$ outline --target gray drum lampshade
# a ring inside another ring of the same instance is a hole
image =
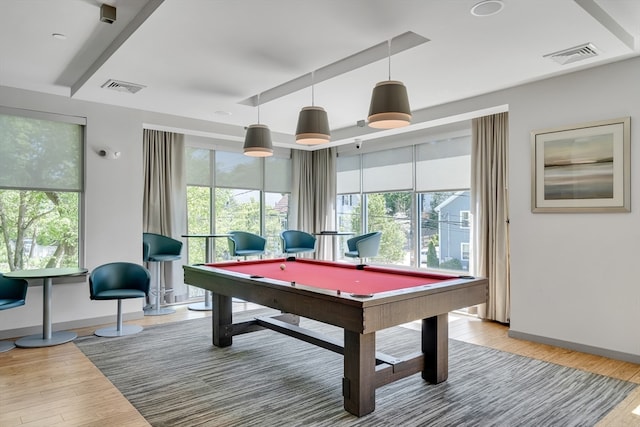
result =
[[[244,145],[244,154],[248,156],[257,157],[267,157],[273,154],[271,135],[268,126],[261,124],[252,124],[247,128]]]
[[[368,125],[373,128],[388,129],[397,128],[409,125],[411,120],[411,114],[407,92],[406,88],[401,81],[388,80],[377,83],[373,90],[371,100],[368,119]]]
[[[330,132],[327,114],[325,110],[321,107],[315,106],[306,106],[300,111],[296,130],[296,141],[298,144],[309,145],[315,145],[330,142]]]

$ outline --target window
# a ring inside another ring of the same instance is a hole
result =
[[[289,193],[277,193],[267,192],[265,195],[265,237],[267,240],[265,251],[265,257],[276,257],[281,256],[282,252],[280,234],[280,232],[288,228],[289,198]]]
[[[366,195],[366,219],[367,225],[366,232],[381,231],[382,233],[379,252],[376,260],[380,262],[401,265],[411,265],[411,259],[412,249],[411,245],[412,237],[412,192],[388,192],[386,193],[372,193]]]
[[[279,256],[281,251],[279,233],[287,227],[291,178],[291,162],[289,158],[276,157],[258,158],[245,156],[241,153],[187,146],[187,212],[189,233],[224,233],[234,230],[246,231],[264,236],[267,240],[265,256]],[[204,239],[189,239],[188,244],[189,262],[204,262]],[[227,242],[217,238],[213,243],[215,247],[214,260],[229,259]]]
[[[464,211],[460,211],[459,216],[460,214],[460,227],[463,228],[470,228],[470,211],[466,210],[462,210]]]
[[[470,251],[470,203],[469,198],[471,138],[465,131],[462,136],[439,138],[416,145],[349,156],[338,156],[337,175],[337,218],[340,231],[365,232],[379,230],[383,232],[379,255],[377,262],[461,271],[468,271]]]
[[[470,249],[470,243],[466,242],[462,242],[464,243],[461,243],[461,253],[462,257],[460,258],[464,261],[469,261]]]
[[[189,234],[209,234],[211,231],[211,225],[212,195],[210,185],[210,162],[211,160],[210,151],[205,149],[197,149],[186,147],[186,153],[187,163],[189,166],[186,171],[187,181],[187,229]],[[212,243],[203,238],[190,238],[186,240],[187,257],[190,264],[201,263],[207,262],[206,255],[206,245]],[[219,246],[215,240],[214,243],[216,252],[219,252]],[[196,288],[188,287],[190,295]]]
[[[81,241],[79,237],[81,196],[83,188],[83,175],[84,119],[36,112],[14,111],[3,107],[0,111],[0,210],[0,226],[3,242],[0,249],[0,271],[30,268],[59,267],[76,267],[80,265]]]

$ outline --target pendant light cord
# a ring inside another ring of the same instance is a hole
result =
[[[315,104],[314,101],[314,71],[312,71],[311,74],[311,82],[312,100],[312,106],[316,105]]]
[[[389,40],[387,41],[388,45],[388,80],[391,80],[391,40]]]
[[[257,123],[260,124],[260,94],[258,94],[257,97],[257,104],[258,114]]]

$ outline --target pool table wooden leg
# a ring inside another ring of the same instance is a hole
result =
[[[424,361],[425,365],[422,374],[422,378],[430,383],[435,384],[445,381],[448,377],[448,314],[444,313],[433,317],[422,320],[422,351],[424,355]]]
[[[231,327],[233,322],[232,319],[232,298],[230,297],[213,293],[212,296],[212,325],[213,345],[219,347],[232,346],[232,340]]]
[[[362,416],[373,412],[375,408],[375,391],[376,387],[375,376],[375,333],[362,334],[344,329],[344,372],[343,385],[344,407],[348,412],[357,416]]]

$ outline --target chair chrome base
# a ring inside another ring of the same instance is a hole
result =
[[[203,302],[202,302],[191,304],[188,307],[189,310],[198,311],[212,311],[211,295],[211,291],[205,291],[204,300]]]
[[[0,353],[8,351],[16,347],[13,341],[0,341]]]
[[[200,302],[198,303],[190,304],[188,307],[189,310],[198,311],[210,311],[212,310],[212,306],[209,302],[208,306],[205,302]]]
[[[162,307],[154,308],[156,307],[152,307],[144,310],[144,315],[147,316],[152,316],[165,315],[175,313],[175,310],[171,308]]]
[[[102,337],[115,337],[131,335],[141,332],[143,329],[143,327],[138,325],[123,325],[119,331],[117,328],[117,326],[107,327],[99,329],[94,332],[94,335]]]
[[[44,338],[42,334],[37,334],[24,337],[15,342],[16,347],[29,348],[33,348],[53,346],[63,344],[74,340],[77,336],[76,332],[68,331],[56,331],[51,333],[51,338]]]

